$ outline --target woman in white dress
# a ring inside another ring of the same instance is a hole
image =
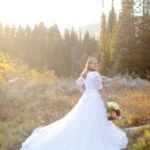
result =
[[[83,93],[76,105],[62,118],[46,126],[41,126],[33,130],[32,134],[25,140],[22,144],[21,150],[120,150],[126,148],[128,143],[128,139],[125,132],[117,126],[107,119],[106,112],[107,104],[104,100],[102,94],[103,88],[101,75],[98,71],[98,62],[95,56],[88,59],[84,69],[79,78],[77,78],[76,83],[79,88],[79,90]]]

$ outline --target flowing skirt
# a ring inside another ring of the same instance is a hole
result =
[[[102,98],[100,94],[97,90],[91,89],[87,89],[80,98],[76,105],[62,118],[50,124],[45,126],[41,126],[33,130],[32,134],[25,140],[22,144],[21,150],[120,150],[126,148],[128,143],[128,139],[125,132],[117,126],[107,119],[106,112],[106,108],[104,107],[104,103]]]

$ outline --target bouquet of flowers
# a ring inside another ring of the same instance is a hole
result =
[[[121,117],[121,111],[119,106],[118,103],[114,102],[107,102],[108,106],[107,112],[107,116],[108,120],[119,120]]]

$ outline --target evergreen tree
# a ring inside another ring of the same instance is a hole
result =
[[[114,1],[112,0],[112,7],[110,12],[109,13],[107,28],[107,34],[106,32],[107,42],[107,48],[106,46],[107,52],[108,57],[107,55],[107,61],[108,67],[109,69],[108,68],[109,75],[111,75],[113,70],[112,71],[112,67],[114,63],[114,53],[115,49],[114,51],[115,46],[116,34],[116,23],[117,23],[115,10],[114,9]]]
[[[139,0],[138,3],[138,4],[142,4],[141,7],[142,8],[138,11],[136,12],[139,14],[136,19],[137,29],[136,33],[137,37],[137,48],[136,48],[138,51],[138,56],[137,71],[139,75],[143,78],[149,78],[150,80],[150,24],[149,26],[150,22],[150,5],[147,0]],[[142,17],[141,15],[142,13]]]
[[[106,57],[108,54],[106,54],[106,16],[103,12],[101,19],[101,25],[100,29],[101,29],[100,35],[100,39],[99,46],[100,47],[99,54],[101,62],[102,67],[103,65],[102,72],[103,73],[105,74],[106,72],[105,67],[106,69],[107,64],[105,63]]]
[[[122,5],[122,10],[119,16],[117,31],[116,44],[116,52],[118,55],[119,56],[115,59],[118,61],[119,61],[117,68],[116,68],[118,72],[123,73],[121,74],[126,73],[127,70],[130,73],[132,73],[133,69],[135,64],[134,65],[135,60],[133,59],[135,55],[135,36],[133,33],[134,29],[133,16],[133,5],[132,0],[123,0]]]

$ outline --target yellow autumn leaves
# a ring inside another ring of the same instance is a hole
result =
[[[16,58],[12,58],[6,54],[5,55],[2,51],[0,54],[0,83],[3,84],[8,84],[8,81],[16,77],[19,79],[19,80],[12,84],[16,86],[16,84],[20,85],[17,83],[21,81],[26,82],[26,81],[39,82],[53,82],[53,80],[56,76],[55,77],[55,72],[53,70],[41,72],[36,71],[38,70],[33,69],[29,69],[29,67],[23,63],[20,59]]]

